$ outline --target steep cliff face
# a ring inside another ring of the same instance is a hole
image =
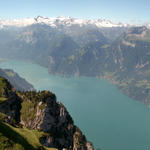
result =
[[[115,72],[113,77],[111,78],[114,78],[116,83],[121,90],[126,94],[131,97],[144,103],[150,105],[150,75],[150,60],[149,62],[150,54],[150,30],[143,26],[144,27],[134,27],[129,30],[125,33],[117,40],[112,44],[111,48],[114,63],[114,70]]]
[[[19,126],[19,128],[26,128],[29,130],[34,130],[39,132],[43,132],[43,134],[38,139],[42,146],[53,148],[61,149],[66,148],[64,149],[85,150],[93,148],[89,142],[87,142],[86,138],[78,127],[74,125],[73,119],[72,118],[69,114],[64,106],[61,102],[57,102],[55,94],[54,94],[49,91],[35,92],[36,91],[20,92],[15,92],[12,87],[9,83],[8,81],[3,78],[0,78],[2,80],[4,80],[4,82],[0,88],[1,90],[3,87],[4,83],[8,83],[8,88],[11,92],[12,93],[5,95],[1,95],[1,98],[6,98],[5,100],[1,101],[0,102],[0,113],[4,115],[0,115],[0,119],[3,123],[7,123],[14,126]]]
[[[65,59],[56,67],[56,64],[51,64],[49,67],[49,73],[59,74],[64,75],[90,76],[108,79],[113,83],[127,95],[132,98],[140,101],[150,106],[150,48],[150,30],[144,26],[139,27],[133,27],[124,33],[119,36],[116,40],[111,43],[97,42],[93,42],[81,48],[73,54]]]
[[[47,133],[50,133],[50,135],[41,137],[40,140],[43,145],[50,147],[65,148],[69,148],[73,146],[73,137],[74,131],[76,127],[74,126],[73,121],[71,117],[64,106],[59,102],[59,103],[56,102],[56,98],[54,94],[48,91],[37,92],[31,92],[19,93],[18,95],[23,99],[21,111],[21,121],[20,123],[24,126],[31,129],[41,130]]]

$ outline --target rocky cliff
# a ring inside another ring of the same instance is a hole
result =
[[[82,132],[74,123],[72,118],[65,107],[61,102],[57,102],[55,94],[49,91],[41,91],[37,92],[35,91],[21,92],[17,92],[9,82],[5,78],[0,78],[0,122],[4,127],[4,125],[10,127],[14,130],[18,132],[19,130],[19,134],[23,136],[27,136],[26,139],[30,138],[32,139],[30,135],[26,135],[21,132],[24,128],[30,132],[34,133],[37,132],[35,136],[37,141],[36,145],[32,144],[33,148],[41,150],[48,148],[66,149],[81,150],[90,150],[94,148],[91,143],[87,141],[85,136]],[[6,143],[6,147],[0,143],[0,149],[6,149],[8,145]],[[0,135],[0,142],[4,143],[6,141],[1,141],[2,136]],[[9,142],[9,134],[7,139]],[[29,144],[32,141],[28,140]],[[12,145],[13,150],[15,149]],[[24,150],[27,148],[23,147]],[[0,134],[2,132],[0,129]]]

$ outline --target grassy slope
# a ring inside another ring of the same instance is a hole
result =
[[[44,147],[40,144],[39,139],[43,134],[43,132],[40,132],[35,130],[31,130],[24,128],[16,128],[9,125],[0,121],[0,149],[3,150],[56,150],[52,148],[48,148]]]

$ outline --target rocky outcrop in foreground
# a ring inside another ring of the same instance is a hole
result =
[[[43,91],[35,92],[37,91],[20,92],[16,92],[14,89],[6,79],[2,78],[0,78],[0,113],[4,115],[0,115],[0,122],[6,123],[14,127],[21,128],[25,128],[31,131],[36,131],[40,133],[40,135],[38,139],[43,148],[45,147],[61,149],[84,150],[92,150],[93,148],[92,143],[91,143],[87,141],[85,136],[82,132],[74,123],[72,118],[65,107],[61,102],[57,102],[55,94],[54,94],[49,91]],[[40,149],[42,149],[41,146]]]

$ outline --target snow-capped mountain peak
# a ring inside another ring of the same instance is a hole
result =
[[[125,24],[120,24],[122,23],[116,24],[111,22],[111,21],[103,19],[94,20],[82,19],[72,18],[67,16],[67,17],[62,16],[50,18],[45,17],[41,16],[37,16],[39,17],[33,18],[20,19],[8,20],[4,20],[0,19],[0,27],[2,28],[6,26],[10,26],[23,27],[28,26],[34,24],[45,24],[55,28],[60,25],[68,26],[77,25],[81,26],[88,25],[94,25],[100,28],[103,27],[125,27],[129,25]]]

